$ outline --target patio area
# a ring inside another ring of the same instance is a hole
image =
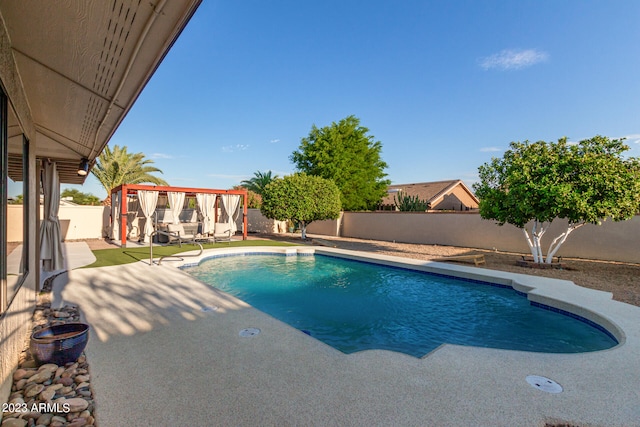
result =
[[[623,344],[609,351],[580,354],[545,354],[445,345],[422,359],[385,351],[368,351],[348,356],[298,331],[228,295],[207,286],[177,269],[172,261],[157,267],[141,262],[120,266],[72,270],[55,278],[53,286],[53,306],[77,303],[93,331],[86,352],[89,359],[98,421],[111,425],[486,425],[531,426],[566,423],[573,425],[640,426],[640,393],[637,386],[640,345],[640,308],[611,300],[607,294],[589,291],[586,300],[626,333]],[[541,375],[559,382],[565,390],[553,395],[533,388],[525,380],[526,375]],[[553,280],[509,273],[494,272],[502,276],[554,286]],[[445,268],[472,274],[487,270],[466,266],[438,264]],[[252,337],[239,337],[240,329],[258,327],[262,333]],[[388,260],[395,257],[375,255]]]

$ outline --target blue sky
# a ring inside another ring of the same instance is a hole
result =
[[[354,114],[383,147],[382,157],[388,164],[388,179],[397,184],[462,178],[469,186],[477,180],[477,167],[504,152],[510,141],[554,141],[566,135],[573,142],[599,134],[614,138],[626,137],[633,156],[640,156],[640,1],[346,1],[204,1],[109,143],[127,146],[130,152],[142,152],[154,162],[170,185],[226,189],[253,176],[253,172],[270,170],[281,176],[295,171],[289,157],[314,124],[320,128]],[[92,175],[79,190],[104,197],[104,191]]]

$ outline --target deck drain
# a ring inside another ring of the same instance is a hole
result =
[[[563,390],[562,386],[556,382],[548,378],[540,376],[534,375],[530,375],[526,377],[526,381],[533,387],[545,392],[550,393],[561,393]]]
[[[242,337],[251,337],[259,334],[260,333],[260,329],[251,327],[253,328],[247,328],[243,329],[239,332],[239,336]]]
[[[204,306],[206,307],[201,307],[201,311],[204,312],[211,312],[219,310],[217,306]]]

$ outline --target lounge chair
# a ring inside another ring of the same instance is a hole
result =
[[[195,241],[195,234],[187,234],[184,229],[183,225],[181,223],[177,224],[167,224],[167,235],[169,239],[169,244],[177,242],[180,246],[183,243],[191,243]]]
[[[214,226],[214,233],[213,231],[214,242],[224,241],[231,242],[231,237],[233,233],[230,223],[215,223]]]

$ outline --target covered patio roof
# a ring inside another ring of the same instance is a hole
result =
[[[10,145],[21,146],[23,133],[35,146],[35,157],[56,162],[61,183],[82,184],[87,177],[76,174],[82,159],[88,159],[90,169],[99,155],[199,5],[201,0],[155,0],[71,1],[7,0],[0,2],[0,10],[13,58],[0,58],[7,63],[15,61],[15,74],[22,82],[4,81],[12,102],[19,107],[9,117],[9,133]],[[22,163],[17,160],[10,162],[9,175],[14,180],[22,180]]]

